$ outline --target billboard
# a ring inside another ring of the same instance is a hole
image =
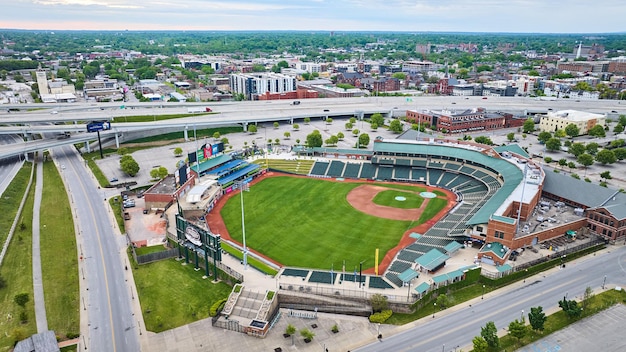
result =
[[[216,155],[224,150],[224,146],[222,142],[212,144],[208,143],[200,147],[200,149],[196,151],[195,159],[192,155],[193,153],[189,154],[189,162],[191,163],[194,158],[199,164],[210,158]]]
[[[111,126],[110,122],[106,121],[94,121],[87,124],[87,132],[97,132],[105,130],[110,130]]]

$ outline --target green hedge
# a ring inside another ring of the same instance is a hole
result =
[[[218,311],[223,308],[228,298],[224,298],[215,302],[210,308],[209,311],[209,316],[213,317],[216,316]]]
[[[369,321],[372,323],[385,323],[392,315],[393,314],[392,310],[384,310],[384,311],[377,313],[375,313],[369,316]]]

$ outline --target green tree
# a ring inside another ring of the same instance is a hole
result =
[[[625,145],[625,140],[623,139],[617,139],[612,141],[611,140],[610,147],[613,148],[617,148],[621,147]]]
[[[285,134],[284,135],[285,139],[289,139],[291,135],[291,133],[287,131],[283,133]]]
[[[494,322],[492,321],[491,321],[486,324],[486,326],[481,328],[481,334],[482,338],[486,341],[490,349],[498,349],[499,347],[499,339],[497,333],[497,329]]]
[[[273,125],[274,128],[277,129],[279,128],[279,122],[274,122]]]
[[[524,322],[524,320],[520,321],[516,319],[509,324],[509,331],[510,335],[511,335],[517,339],[518,343],[523,338],[524,338],[527,332],[527,328]]]
[[[300,127],[299,124],[293,124],[292,127],[294,130],[299,130]]]
[[[220,139],[220,142],[225,146],[229,144],[229,142],[228,138],[224,137]]]
[[[321,147],[323,142],[322,136],[319,130],[314,130],[313,132],[308,135],[307,135],[306,139],[307,143],[307,146],[311,148],[314,147]]]
[[[375,123],[379,126],[383,126],[384,124],[384,118],[382,114],[378,113],[375,113],[371,115],[370,119],[370,123]]]
[[[590,142],[592,143],[588,143],[585,147],[586,152],[592,155],[594,155],[598,152],[599,146],[599,144],[594,142]]]
[[[310,117],[305,117],[303,120],[305,124],[309,124],[311,120],[310,121]]]
[[[586,168],[594,163],[594,159],[592,155],[586,153],[580,154],[577,159],[577,162],[582,165]]]
[[[403,72],[397,72],[392,74],[392,77],[398,79],[398,80],[402,80],[406,79],[406,74]]]
[[[515,133],[511,132],[506,135],[508,141],[511,142],[514,140],[515,140]]]
[[[213,133],[213,137],[215,140],[219,140],[219,139],[221,136],[220,132],[217,131]]]
[[[577,125],[576,125],[572,123],[570,124],[568,124],[565,128],[565,132],[568,136],[572,138],[578,136],[580,132],[580,130]]]
[[[129,149],[125,147],[120,147],[119,149],[118,147],[117,154],[122,156],[128,154],[129,154]]]
[[[394,133],[401,133],[403,129],[402,123],[398,120],[397,119],[393,119],[390,124],[389,127],[390,130]]]
[[[353,123],[349,122],[348,121],[345,125],[345,129],[348,130],[352,130],[353,126]]]
[[[559,167],[560,165],[562,169],[563,168],[567,165],[567,160],[564,158],[562,158],[558,160]]]
[[[357,129],[353,129],[355,130],[352,130],[352,134],[355,136],[359,136],[357,135],[361,132]]]
[[[563,300],[559,301],[559,307],[561,307],[563,311],[567,314],[570,319],[579,317],[582,313],[582,309],[575,300],[568,300],[564,296]]]
[[[124,155],[120,161],[120,166],[123,172],[132,177],[137,176],[135,175],[139,172],[140,168],[138,164],[133,157],[127,154],[128,155]]]
[[[367,147],[370,141],[370,138],[368,134],[362,133],[358,138],[358,147]]]
[[[381,312],[388,309],[388,302],[387,297],[381,294],[375,294],[371,296],[370,300],[370,304],[374,313]]]
[[[545,157],[544,158],[545,163],[549,164],[550,163],[553,161],[552,157],[547,156]]]
[[[561,144],[561,143],[560,139],[556,138],[551,138],[546,141],[546,149],[549,151],[556,151],[560,150]]]
[[[349,120],[349,122],[353,124],[357,122],[355,121],[357,121],[355,117],[351,117]]]
[[[626,159],[626,148],[617,148],[613,150],[613,151],[617,159],[618,160],[620,161]]]
[[[576,157],[577,157],[584,153],[586,149],[584,144],[580,143],[574,143],[568,148],[568,152]]]
[[[617,123],[614,127],[613,132],[617,134],[622,133],[624,130],[624,125],[620,124],[622,123]]]
[[[596,156],[596,160],[604,165],[608,164],[612,164],[616,162],[617,160],[614,151],[606,149],[602,149],[604,150],[599,151]]]
[[[528,314],[530,325],[534,331],[543,331],[544,329],[544,325],[547,318],[544,312],[543,311],[541,306],[537,306],[539,307],[531,307],[531,312]]]
[[[313,332],[306,328],[300,330],[300,335],[305,339],[311,341],[315,335]]]
[[[571,169],[575,169],[577,168],[575,163],[570,161],[567,165],[570,170],[571,173]]]
[[[180,147],[176,147],[173,152],[176,157],[178,157],[182,155],[183,153],[183,149]]]
[[[541,131],[538,136],[538,140],[539,142],[545,144],[551,137],[552,139],[552,135],[551,133],[546,131]]]
[[[371,123],[370,125],[371,129],[375,131],[376,130],[378,129],[378,125],[375,123]]]
[[[554,137],[559,138],[565,138],[567,135],[563,129],[559,129],[554,133]]]
[[[492,140],[488,137],[484,136],[479,136],[474,139],[474,141],[477,143],[488,145],[492,145],[494,144]]]
[[[529,133],[535,131],[535,124],[533,119],[531,117],[524,122],[522,129],[524,133]]]
[[[256,133],[257,133],[257,126],[253,124],[249,125],[248,126],[248,132],[253,134]]]
[[[25,308],[25,306],[29,301],[29,294],[27,293],[19,293],[14,296],[14,302],[18,305],[23,308]]]
[[[441,294],[437,297],[436,302],[438,307],[440,307],[440,309],[446,309],[450,304],[450,299],[445,294]]]
[[[330,125],[331,124],[333,123],[333,119],[329,117],[329,118],[326,119],[326,124]]]
[[[472,341],[473,345],[473,351],[476,352],[487,352],[489,346],[486,340],[481,336],[475,336]]]
[[[590,136],[599,137],[605,137],[606,135],[605,129],[600,125],[594,125],[588,132],[588,133]]]
[[[285,330],[285,334],[290,335],[292,335],[296,333],[296,327],[291,324],[288,324]]]
[[[342,132],[338,132],[337,135],[337,136],[339,140],[343,140],[345,137],[345,136]]]

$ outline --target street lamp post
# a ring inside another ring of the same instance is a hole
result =
[[[521,313],[521,322],[525,321],[524,320],[524,311],[522,308]]]
[[[607,276],[605,274],[604,276],[602,287],[602,289],[605,289],[605,285]]]
[[[482,285],[482,291],[481,300],[485,298],[484,297],[485,285]]]
[[[434,304],[433,309],[433,318],[435,318],[436,304],[436,302],[432,303]]]

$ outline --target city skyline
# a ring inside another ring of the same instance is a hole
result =
[[[388,0],[383,8],[379,2],[368,0],[303,0],[216,1],[190,0],[182,3],[166,0],[158,1],[136,0],[131,3],[123,0],[20,0],[4,6],[0,19],[0,27],[10,29],[55,30],[293,30],[316,31],[380,31],[477,32],[542,33],[613,33],[626,31],[621,18],[626,11],[626,5],[616,0],[602,0],[592,3],[580,0],[569,1],[566,5],[558,2],[543,0],[514,0],[506,2],[498,0],[420,0],[416,1]]]

